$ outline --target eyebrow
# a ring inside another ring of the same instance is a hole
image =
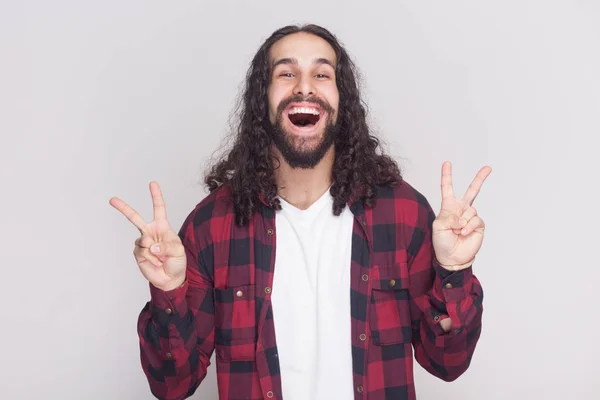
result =
[[[272,68],[273,69],[280,65],[297,65],[299,61],[295,58],[281,58],[273,63]],[[335,69],[335,67],[334,63],[330,60],[326,58],[318,58],[314,60],[313,59],[313,64],[316,65],[324,65],[322,64],[328,65],[334,69]]]

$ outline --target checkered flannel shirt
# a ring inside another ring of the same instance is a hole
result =
[[[281,382],[271,300],[276,248],[275,210],[263,201],[249,223],[243,227],[236,226],[231,191],[226,185],[202,199],[187,217],[179,232],[187,254],[187,279],[182,287],[166,293],[150,285],[151,297],[139,316],[138,325],[142,366],[153,395],[160,399],[182,399],[190,397],[204,378],[214,351],[220,399],[282,399]],[[350,302],[354,400],[416,399],[413,375],[414,359],[430,373],[446,381],[453,381],[467,370],[481,333],[483,289],[470,268],[452,273],[437,264],[432,246],[431,229],[435,214],[425,197],[404,181],[393,188],[379,187],[375,206],[366,208],[361,200],[347,203],[354,216],[352,242]],[[439,321],[451,317],[452,327],[447,333],[440,326]]]

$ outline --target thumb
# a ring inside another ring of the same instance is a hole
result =
[[[455,215],[451,214],[439,219],[439,225],[441,229],[446,230],[452,229],[453,230],[460,230],[466,225],[467,221]]]
[[[174,244],[162,241],[164,242],[159,242],[152,245],[150,249],[151,253],[158,257],[179,257],[184,254],[184,250],[183,246],[179,243]]]

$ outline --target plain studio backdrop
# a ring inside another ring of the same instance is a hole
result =
[[[484,287],[484,329],[470,368],[457,382],[445,383],[416,367],[418,399],[598,399],[600,391],[598,304],[600,281],[597,156],[600,127],[600,9],[598,1],[302,1],[95,1],[3,2],[0,11],[1,255],[0,399],[152,399],[140,365],[136,321],[150,294],[131,253],[139,231],[107,203],[112,196],[120,196],[148,219],[153,218],[148,184],[152,179],[161,183],[171,224],[178,229],[186,215],[207,194],[200,182],[207,162],[222,141],[251,57],[271,31],[290,23],[315,22],[332,30],[347,47],[362,73],[363,93],[370,106],[370,121],[404,170],[405,178],[428,198],[437,213],[440,205],[440,171],[443,160],[453,161],[455,190],[462,195],[480,167],[489,163],[494,169],[474,204],[487,225],[485,241],[474,268]],[[214,366],[193,399],[217,399]]]

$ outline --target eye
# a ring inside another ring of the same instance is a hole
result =
[[[278,76],[283,77],[292,78],[293,76],[293,74],[288,72],[284,73],[282,73]]]
[[[329,78],[329,76],[325,74],[318,74],[315,76],[319,79],[324,79]]]

